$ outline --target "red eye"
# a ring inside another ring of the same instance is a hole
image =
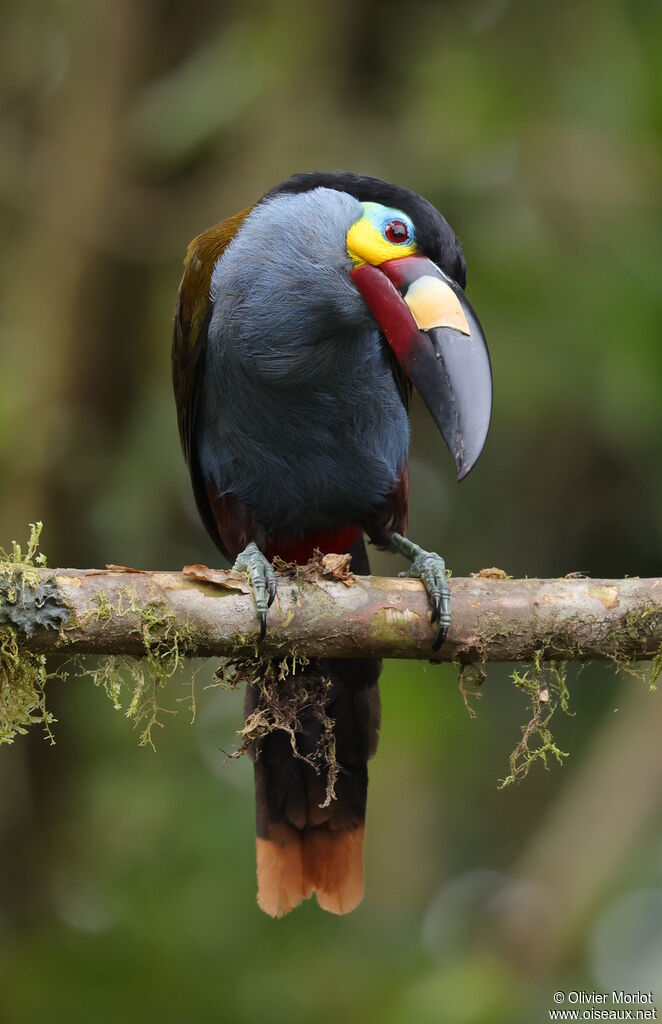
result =
[[[409,240],[409,231],[406,224],[400,220],[392,220],[386,225],[385,232],[386,239],[394,244],[403,244]]]

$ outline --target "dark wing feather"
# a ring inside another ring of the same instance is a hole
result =
[[[250,211],[250,207],[196,236],[188,247],[175,309],[172,351],[172,370],[181,445],[189,470],[197,505],[206,528],[217,545],[227,555],[210,502],[205,481],[199,465],[195,439],[198,402],[211,312],[210,293],[211,278],[215,264],[226,248]]]
[[[409,413],[412,391],[412,387],[411,383],[404,372],[393,351],[388,344],[385,339],[382,339],[384,347],[388,354],[391,367],[402,402],[407,413]]]

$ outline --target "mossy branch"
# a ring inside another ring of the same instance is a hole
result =
[[[153,733],[170,711],[159,702],[163,686],[190,658],[215,656],[224,658],[216,677],[225,685],[260,677],[264,707],[245,724],[240,752],[265,728],[297,734],[299,701],[310,701],[309,689],[292,684],[288,697],[283,680],[315,657],[367,657],[432,658],[436,628],[431,624],[429,602],[422,585],[417,580],[352,576],[348,555],[320,555],[305,567],[279,564],[279,594],[270,612],[267,639],[258,643],[258,625],[246,579],[237,573],[193,565],[178,573],[140,571],[112,565],[103,570],[47,569],[45,557],[37,552],[42,524],[32,525],[25,555],[17,543],[8,552],[0,549],[0,744],[10,742],[33,724],[41,724],[51,740],[52,716],[45,706],[44,687],[49,678],[67,678],[69,667],[93,680],[140,730],[140,743],[153,746]],[[447,640],[433,660],[453,661],[460,666],[459,688],[471,715],[470,697],[479,695],[486,661],[524,662],[511,679],[529,698],[530,718],[510,759],[510,772],[501,785],[521,780],[535,762],[563,761],[567,754],[558,747],[548,726],[557,706],[568,711],[565,661],[603,659],[641,675],[634,662],[652,661],[648,681],[652,689],[662,670],[662,579],[595,580],[572,577],[554,580],[512,580],[502,570],[492,569],[451,581],[453,624]],[[324,704],[326,682],[322,676],[316,698],[326,739],[319,753],[328,770],[328,800],[333,797],[333,729]],[[52,674],[46,670],[46,653],[71,653]],[[195,715],[195,672],[191,672],[190,705]],[[103,655],[89,668],[78,655]]]
[[[321,563],[303,569],[280,572],[278,596],[269,614],[267,637],[259,647],[260,657],[279,656],[294,651],[301,656],[411,658],[470,663],[492,661],[530,661],[542,653],[544,660],[612,660],[618,662],[656,658],[662,644],[662,579],[599,580],[580,578],[518,580],[481,575],[451,580],[453,623],[446,643],[434,657],[432,651],[435,633],[424,588],[417,580],[344,575],[339,579]],[[35,618],[31,632],[23,631],[22,646],[37,653],[57,652],[144,655],[150,628],[167,622],[171,635],[185,638],[181,656],[249,656],[257,653],[258,625],[245,579],[231,572],[194,567],[188,572],[138,572],[121,569],[89,570],[32,568],[35,580],[44,584],[52,606],[56,597],[67,617],[57,631]]]

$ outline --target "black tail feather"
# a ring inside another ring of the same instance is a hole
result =
[[[329,765],[311,765],[324,732],[319,709],[313,704],[300,713],[296,744],[298,758],[293,751],[290,735],[278,728],[257,742],[254,749],[256,798],[258,877],[258,903],[269,915],[282,916],[315,892],[320,906],[334,913],[346,913],[359,904],[363,894],[363,838],[368,782],[367,760],[376,752],[380,720],[379,679],[382,663],[375,659],[320,659],[311,662],[296,676],[295,685],[320,690],[321,679],[330,681],[323,710],[333,723],[334,757],[337,768],[334,799],[328,801]],[[361,538],[354,546],[352,569],[362,574],[369,571],[365,547]],[[247,688],[245,710],[247,718],[259,705],[260,689],[254,684]]]

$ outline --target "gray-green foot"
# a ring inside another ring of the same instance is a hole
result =
[[[277,586],[276,576],[273,567],[254,542],[250,542],[234,563],[233,570],[248,575],[253,600],[260,623],[260,641],[264,639],[266,632],[266,615],[276,596]]]
[[[429,596],[432,607],[431,623],[439,622],[439,633],[432,649],[437,651],[445,640],[451,623],[450,604],[450,592],[446,575],[445,561],[438,553],[426,551],[398,533],[393,533],[389,539],[392,549],[410,559],[411,563],[409,570],[400,573],[400,577],[411,577],[421,579]]]

